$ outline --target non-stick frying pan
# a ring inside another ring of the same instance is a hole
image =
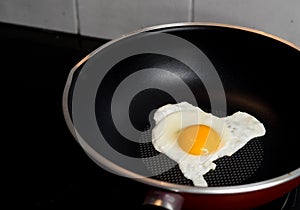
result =
[[[243,209],[252,208],[277,198],[300,184],[300,167],[298,130],[299,108],[298,91],[299,79],[297,75],[300,65],[300,49],[283,39],[258,31],[241,27],[217,24],[189,23],[179,23],[152,27],[140,30],[111,41],[97,49],[82,60],[71,70],[64,90],[63,101],[64,115],[69,128],[76,139],[94,162],[114,173],[131,178],[149,185],[153,188],[145,203],[172,208],[179,208],[183,202],[183,209]],[[224,157],[215,161],[217,168],[204,175],[209,187],[195,187],[190,180],[183,176],[176,162],[155,150],[151,142],[151,130],[153,126],[153,112],[162,105],[186,101],[221,118],[239,111],[244,111],[254,116],[262,122],[266,129],[266,135],[253,139],[231,157]]]

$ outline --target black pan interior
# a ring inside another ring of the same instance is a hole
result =
[[[298,89],[299,79],[296,75],[300,66],[300,51],[282,42],[260,34],[238,29],[216,26],[181,26],[155,30],[156,31],[175,35],[187,40],[202,50],[213,64],[219,75],[224,86],[227,103],[227,116],[239,111],[244,111],[258,118],[264,125],[266,129],[266,136],[254,139],[230,158],[225,157],[216,161],[217,169],[204,175],[210,186],[225,186],[250,183],[276,177],[297,169],[300,165],[298,136],[297,132],[299,115]],[[120,83],[131,74],[145,68],[160,68],[178,75],[188,86],[196,97],[199,107],[208,112],[214,112],[218,116],[218,110],[211,110],[210,104],[207,92],[201,81],[186,65],[171,57],[153,53],[145,53],[129,57],[114,65],[105,76],[98,88],[95,104],[95,112],[99,128],[110,145],[119,152],[134,157],[146,157],[158,155],[151,143],[138,143],[129,141],[116,130],[111,115],[111,107],[112,95]],[[149,115],[152,111],[167,103],[176,103],[175,99],[167,93],[155,88],[149,88],[138,93],[131,102],[129,112],[131,122],[135,128],[141,131],[148,131],[147,137],[151,136]],[[188,185],[192,185],[191,181],[184,178],[177,166],[168,171],[153,178],[169,182]],[[180,91],[176,82],[167,81],[168,85],[176,90]],[[165,78],[156,77],[159,82],[166,83]],[[68,101],[72,101],[72,93],[70,92]],[[74,76],[73,83],[77,82]],[[73,107],[70,102],[69,109]],[[136,35],[137,40],[140,35]]]

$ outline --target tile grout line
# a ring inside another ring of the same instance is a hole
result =
[[[190,0],[190,6],[189,10],[190,10],[189,20],[190,22],[194,22],[194,10],[195,0]]]
[[[81,34],[80,25],[79,9],[79,4],[78,0],[74,0],[75,2],[75,11],[76,15],[75,13],[76,22],[76,26],[77,34]]]

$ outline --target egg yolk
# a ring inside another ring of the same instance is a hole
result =
[[[221,139],[218,133],[213,129],[208,126],[204,125],[194,125],[185,128],[181,130],[181,131],[178,138],[178,143],[181,148],[186,152],[193,155],[206,155],[211,153],[217,150],[219,146]]]

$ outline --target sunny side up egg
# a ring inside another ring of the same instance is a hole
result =
[[[265,127],[256,118],[244,112],[237,112],[230,116],[220,118],[205,112],[198,107],[196,107],[186,102],[182,102],[177,104],[170,104],[160,107],[154,114],[155,125],[152,131],[152,142],[156,150],[166,155],[170,158],[178,163],[180,169],[185,177],[193,181],[194,186],[208,186],[203,176],[209,171],[215,169],[216,165],[213,161],[224,156],[230,156],[244,146],[247,142],[256,137],[265,135]]]

